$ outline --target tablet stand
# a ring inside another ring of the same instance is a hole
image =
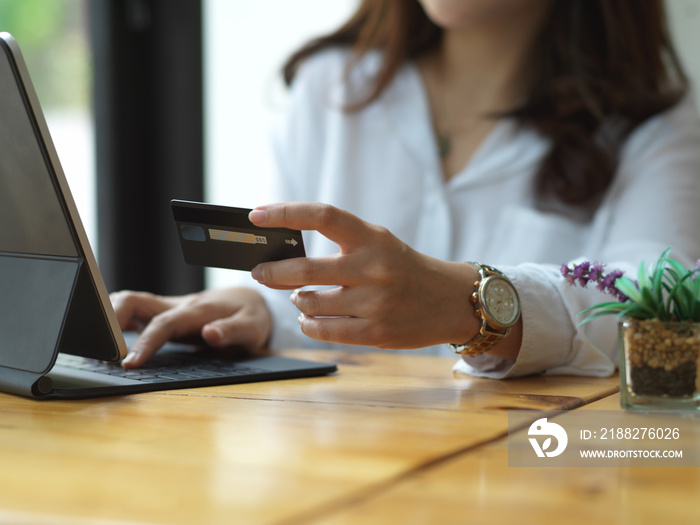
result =
[[[82,258],[64,258],[35,255],[14,255],[0,254],[0,332],[2,336],[2,345],[0,349],[0,390],[34,397],[47,389],[46,380],[42,381],[43,376],[51,369],[58,355],[65,326],[68,318],[82,263]]]

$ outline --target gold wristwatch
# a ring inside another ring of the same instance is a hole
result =
[[[462,344],[450,344],[451,349],[458,354],[470,356],[478,356],[484,353],[508,335],[511,329],[517,322],[520,316],[521,309],[518,294],[511,282],[503,273],[492,267],[474,262],[468,262],[476,267],[481,278],[473,284],[475,288],[470,299],[474,306],[474,314],[483,321],[479,332],[472,340]]]

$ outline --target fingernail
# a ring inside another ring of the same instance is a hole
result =
[[[122,365],[127,364],[132,364],[136,361],[138,357],[138,353],[134,352],[130,352],[122,361]]]
[[[295,290],[291,293],[290,298],[291,302],[295,304],[296,304],[296,302],[298,294],[298,290]]]
[[[261,282],[263,278],[263,274],[262,269],[259,264],[251,271],[251,275],[256,281]]]
[[[265,223],[267,219],[267,211],[258,209],[253,209],[249,214],[249,220],[257,225],[261,225]]]

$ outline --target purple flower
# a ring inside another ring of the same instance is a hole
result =
[[[615,290],[614,283],[618,277],[622,276],[622,272],[619,270],[614,270],[610,273],[604,277],[603,281],[604,287],[607,291],[611,292]]]
[[[560,271],[563,277],[564,277],[568,284],[573,285],[575,284],[575,278],[571,269],[566,264],[562,264]]]
[[[628,298],[614,286],[616,279],[622,276],[623,272],[619,270],[614,270],[605,276],[604,271],[604,265],[596,262],[592,264],[587,260],[571,269],[566,265],[562,265],[561,270],[561,274],[569,284],[574,285],[578,282],[580,286],[586,287],[589,282],[596,282],[596,287],[599,291],[606,292],[614,296],[621,302],[625,302]]]
[[[568,277],[571,271],[567,264],[565,263],[561,265],[560,271],[563,277]]]
[[[617,278],[622,277],[623,273],[621,270],[614,270],[604,278],[604,287],[606,291],[617,298],[621,302],[627,301],[628,297],[615,287],[615,282]]]
[[[603,273],[604,267],[602,264],[598,263],[594,263],[593,267],[589,272],[589,276],[590,280],[597,282],[602,275]]]
[[[623,276],[623,272],[620,270],[614,270],[608,274],[604,279],[605,284],[606,288],[610,291],[614,291],[615,289],[614,284],[616,279]]]
[[[590,262],[584,262],[574,268],[573,273],[574,278],[578,280],[579,284],[584,287],[588,284],[589,280],[588,276],[587,276],[590,265]]]
[[[575,266],[573,270],[573,274],[575,278],[580,279],[586,275],[588,271],[590,266],[590,262],[584,262],[579,265]]]

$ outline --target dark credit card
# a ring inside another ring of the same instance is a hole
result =
[[[247,217],[251,209],[229,207],[177,200],[171,200],[171,206],[185,260],[187,264],[250,271],[259,263],[306,256],[301,231],[283,228],[263,228],[255,226]]]

